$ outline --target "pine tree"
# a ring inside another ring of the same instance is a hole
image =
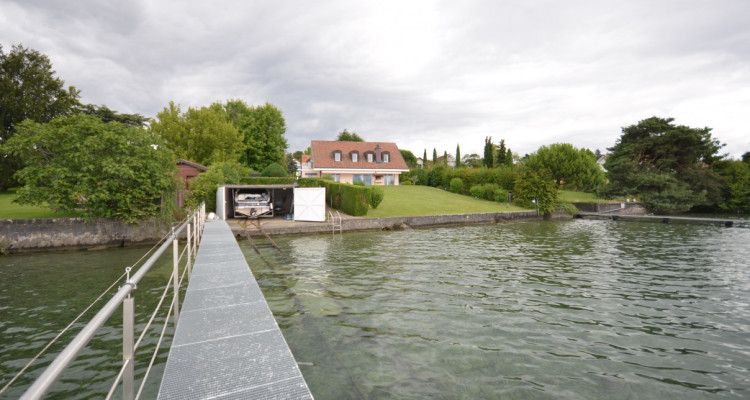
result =
[[[497,157],[497,166],[501,166],[506,164],[506,150],[505,143],[504,139],[501,139],[499,146],[498,144]]]
[[[456,153],[456,157],[455,166],[460,168],[461,164],[460,146],[461,145],[457,144]]]
[[[437,152],[435,147],[433,150],[433,158],[432,162],[434,167],[437,163]]]
[[[494,164],[494,145],[491,137],[486,137],[485,142],[484,153],[484,157],[483,164],[489,168],[493,168]]]

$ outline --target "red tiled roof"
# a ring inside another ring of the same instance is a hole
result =
[[[197,163],[193,162],[180,158],[179,160],[178,158],[177,164],[183,164],[188,165],[201,171],[207,171],[208,167],[202,165]]]
[[[302,155],[301,160],[301,161],[303,164],[309,161],[311,157],[310,155]]]
[[[400,152],[396,144],[392,142],[360,142],[338,141],[312,141],[312,155],[313,165],[314,169],[327,168],[370,169],[386,169],[407,170],[409,169]],[[367,162],[365,152],[373,152],[379,144],[382,154],[389,153],[390,162],[385,163]],[[334,151],[341,151],[341,161],[337,162],[334,159]],[[350,155],[353,152],[357,152],[359,160],[356,162],[352,161]]]

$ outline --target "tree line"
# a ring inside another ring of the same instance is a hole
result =
[[[0,45],[0,120],[3,124],[0,133],[0,191],[12,186],[20,186],[17,201],[23,204],[48,206],[57,211],[78,211],[86,217],[108,217],[134,222],[160,213],[168,218],[175,210],[174,194],[180,188],[176,176],[176,159],[181,158],[209,166],[217,173],[231,177],[261,170],[271,175],[286,174],[285,162],[287,142],[284,136],[286,127],[282,112],[270,103],[251,107],[238,98],[184,111],[172,101],[153,120],[137,114],[119,113],[103,105],[81,104],[79,90],[57,77],[48,56],[16,44],[7,53]]]

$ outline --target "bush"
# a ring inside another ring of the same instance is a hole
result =
[[[502,189],[497,189],[494,193],[493,197],[494,201],[501,203],[509,201],[508,200],[508,192]]]
[[[492,183],[488,183],[484,185],[485,194],[484,192],[484,199],[491,201],[493,201],[495,197],[495,193],[499,188],[497,184]]]
[[[509,167],[503,168],[498,168],[495,174],[495,182],[502,188],[507,191],[514,191],[515,180],[517,175],[516,171]]]
[[[286,169],[278,163],[272,163],[264,169],[261,173],[262,176],[267,177],[286,177],[287,173]]]
[[[352,183],[354,184],[352,185],[359,186],[365,186],[365,183],[362,181],[356,181]]]
[[[241,184],[256,185],[269,185],[273,184],[288,185],[295,183],[295,177],[245,177],[240,180]]]
[[[405,180],[407,181],[400,182],[400,185],[405,186],[410,186],[415,184],[409,180]]]
[[[514,186],[514,196],[517,200],[517,203],[523,207],[530,208],[539,208],[540,213],[544,214],[548,214],[554,211],[557,200],[557,186],[553,179],[546,173],[530,170],[526,170],[517,176]],[[532,200],[536,200],[538,204],[534,204]]]
[[[483,199],[485,194],[485,190],[484,186],[480,185],[475,185],[470,188],[470,192],[471,196],[472,196],[479,199]]]
[[[429,184],[429,175],[427,171],[423,169],[417,169],[415,172],[416,182],[415,180],[416,185],[428,186]]]
[[[579,211],[576,206],[571,203],[557,203],[555,207],[555,211],[561,211],[566,213],[567,214],[572,215],[576,215]]]
[[[341,210],[350,215],[357,216],[362,216],[367,214],[369,207],[369,201],[370,197],[368,188],[353,185],[339,184],[341,196]]]
[[[461,178],[452,178],[450,182],[450,187],[449,189],[451,192],[460,194],[463,190],[463,182]]]
[[[382,188],[378,187],[371,187],[369,204],[373,209],[377,209],[377,208],[384,198],[384,191]]]

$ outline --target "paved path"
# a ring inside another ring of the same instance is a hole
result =
[[[224,220],[207,222],[185,298],[159,392],[158,399],[313,399],[291,352],[229,227]]]

